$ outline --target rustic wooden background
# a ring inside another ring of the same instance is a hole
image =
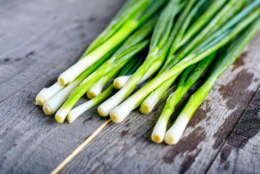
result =
[[[45,117],[40,108],[34,105],[34,97],[40,89],[53,83],[58,74],[75,62],[90,42],[100,33],[123,3],[124,0],[0,0],[0,173],[48,173],[52,170],[75,148],[87,137],[105,121],[100,119],[94,109],[87,113],[73,124],[56,124],[52,117]],[[204,103],[196,113],[179,144],[175,146],[158,145],[151,142],[149,138],[153,125],[161,110],[161,106],[152,114],[148,116],[143,116],[135,112],[122,124],[117,125],[111,124],[78,156],[64,169],[61,173],[124,173],[147,173],[151,174],[186,173],[259,173],[260,159],[260,92],[259,88],[260,66],[260,32],[236,62],[218,81]]]

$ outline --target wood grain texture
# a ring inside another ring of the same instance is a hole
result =
[[[75,62],[87,46],[103,29],[122,4],[123,0],[63,0],[27,0],[13,1],[1,1],[0,12],[1,17],[0,24],[0,141],[0,173],[48,173],[53,169],[82,142],[104,122],[97,114],[95,109],[87,112],[73,124],[66,124],[62,125],[55,123],[52,117],[45,117],[39,107],[34,106],[34,97],[41,88],[48,86],[57,78],[58,74]],[[259,85],[260,73],[260,49],[260,32],[250,44],[238,60],[218,81],[203,104],[194,116],[180,143],[175,146],[158,145],[151,142],[149,137],[153,126],[162,109],[163,101],[153,114],[145,117],[136,111],[131,114],[124,123],[117,125],[111,124],[78,156],[64,169],[62,173],[147,173],[151,174],[170,173],[256,173],[259,165],[259,90],[256,94]]]
[[[256,174],[259,173],[260,159],[260,151],[259,153],[260,145],[260,136],[259,132],[260,126],[260,88],[258,90],[249,106],[244,113],[239,122],[234,129],[221,149],[221,150],[213,164],[210,168],[209,173],[214,173],[218,172],[223,173],[252,173]]]

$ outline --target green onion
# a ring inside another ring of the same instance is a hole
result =
[[[173,62],[173,56],[176,50],[176,44],[180,42],[183,37],[184,34],[187,29],[187,27],[191,21],[192,16],[188,14],[191,13],[191,10],[196,0],[192,0],[187,3],[187,4],[183,12],[178,19],[175,26],[174,25],[173,36],[175,37],[172,44],[170,51],[165,62],[163,66],[158,74],[160,74],[165,71],[166,71],[168,65],[172,60]],[[165,82],[148,96],[147,98],[142,104],[140,108],[140,112],[144,114],[149,114],[162,97],[166,94],[167,89],[171,86],[175,79],[173,79]],[[186,20],[184,19],[188,16],[189,16],[188,18],[190,19]]]
[[[150,137],[156,143],[160,143],[164,140],[168,145],[176,144],[180,139],[187,125],[195,111],[202,103],[220,75],[234,62],[247,44],[253,37],[260,27],[260,0],[137,0],[128,0],[105,29],[92,43],[77,62],[58,76],[58,81],[51,86],[43,89],[36,95],[36,104],[41,105],[45,114],[50,115],[56,112],[55,119],[58,123],[63,123],[66,118],[69,123],[73,122],[85,112],[99,104],[97,109],[100,116],[110,116],[111,120],[116,123],[122,122],[133,110],[140,106],[140,111],[144,114],[149,114],[166,94],[174,83],[174,90],[168,98]],[[169,121],[177,106],[191,88],[204,75],[206,76],[203,83],[198,90],[193,93],[173,124],[166,132]],[[85,93],[91,99],[76,106],[78,102]],[[152,79],[145,84],[139,85],[150,78]],[[175,84],[176,78],[180,81]]]
[[[177,105],[188,91],[195,83],[205,72],[215,57],[214,53],[207,58],[202,61],[195,67],[194,69],[195,65],[191,66],[185,70],[181,77],[180,81],[179,81],[177,89],[169,96],[167,100],[164,108],[153,130],[151,137],[152,141],[157,142],[155,143],[160,143],[163,141],[165,134],[168,122]]]
[[[165,81],[171,79],[176,79],[181,72],[185,69],[190,66],[204,59],[219,49],[224,46],[234,38],[238,34],[249,25],[255,21],[259,17],[260,13],[260,7],[254,11],[248,16],[239,23],[232,28],[226,31],[218,36],[217,35],[213,35],[197,48],[193,52],[178,63],[169,70],[161,74],[149,82],[126,100],[118,106],[111,111],[110,114],[112,121],[118,123],[124,120],[129,114],[133,110],[140,105],[143,100],[149,93],[155,89]]]
[[[258,20],[248,28],[245,32],[229,45],[227,49],[226,48],[226,53],[220,58],[214,67],[213,70],[208,78],[204,84],[191,96],[186,105],[180,114],[177,119],[167,132],[164,139],[165,142],[170,145],[175,144],[178,142],[182,135],[189,121],[194,113],[204,100],[216,81],[223,72],[237,59],[239,55],[260,28],[260,21],[258,16]]]
[[[175,79],[175,78],[168,80],[162,84],[149,95],[143,102],[140,107],[140,112],[143,114],[148,114],[152,112],[156,105],[160,100],[161,99],[167,94],[167,88],[168,90],[173,83],[174,83]]]
[[[150,48],[148,55],[145,61],[131,77],[120,91],[107,100],[98,107],[98,113],[102,116],[108,116],[111,110],[121,102],[128,96],[129,96],[142,79],[145,74],[156,64],[158,64],[158,69],[164,61],[170,45],[172,38],[170,38],[174,20],[180,10],[182,6],[181,5],[180,0],[171,0],[162,12],[154,29],[151,41]]]

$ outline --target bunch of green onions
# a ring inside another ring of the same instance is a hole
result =
[[[256,33],[260,27],[260,0],[160,0],[128,0],[108,26],[89,47],[77,63],[73,65],[60,75],[56,83],[48,88],[44,88],[36,97],[36,103],[42,106],[45,114],[50,115],[54,114],[57,122],[62,123],[66,120],[71,123],[88,110],[99,104],[98,113],[103,117],[111,117],[112,122],[119,123],[126,119],[130,112],[139,107],[142,114],[150,114],[161,99],[167,95],[170,88],[175,84],[176,88],[168,98],[160,116],[152,132],[151,138],[155,143],[160,143],[164,140],[167,144],[177,144],[193,114],[203,101],[218,78],[236,59]],[[178,104],[198,80],[204,80],[202,85],[192,95],[172,126],[167,130],[170,119]],[[89,100],[80,105],[75,106],[86,93]],[[137,88],[144,83],[143,87]]]

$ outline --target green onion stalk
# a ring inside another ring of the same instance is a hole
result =
[[[258,16],[258,20],[245,30],[242,35],[238,36],[228,47],[219,59],[213,69],[209,76],[205,82],[189,99],[183,110],[181,112],[174,123],[169,129],[166,133],[164,140],[167,144],[172,145],[178,143],[189,121],[194,113],[204,100],[212,88],[216,81],[220,76],[239,56],[239,55],[254,36],[260,28],[260,20]],[[173,108],[169,108],[170,110]]]
[[[193,65],[187,68],[181,76],[180,80],[178,84],[177,88],[168,98],[161,114],[153,130],[151,137],[152,141],[157,142],[155,143],[160,143],[163,141],[166,131],[166,130],[170,117],[174,111],[176,106],[177,106],[184,96],[188,91],[203,74],[205,74],[205,73],[209,66],[215,58],[215,54],[212,54],[207,58],[203,60],[196,65]]]
[[[107,89],[105,89],[102,93],[98,95],[94,98],[72,109],[69,113],[67,117],[68,122],[71,123],[74,121],[85,112],[103,101],[112,94],[115,90],[113,86],[113,84],[110,84]],[[126,75],[133,72],[134,71],[138,68],[138,64],[140,67],[142,60],[143,59],[136,58],[134,59],[133,59],[120,71],[119,75],[122,76]]]
[[[102,65],[93,73],[89,76],[74,89],[70,96],[60,109],[58,111],[55,116],[56,121],[61,123],[62,122],[63,122],[69,112],[81,97],[99,80],[108,74],[115,71],[120,71],[123,67],[126,64],[139,52],[145,48],[149,42],[146,38],[151,34],[153,27],[156,21],[156,18],[153,18],[138,30],[131,36],[125,42],[115,54],[107,61]]]
[[[230,27],[232,22],[228,20],[238,13],[246,4],[247,0],[242,0],[238,2],[236,0],[232,0],[225,4],[226,0],[220,1],[214,1],[204,14],[189,27],[187,32],[183,32],[177,35],[179,39],[175,41],[171,49],[171,54],[170,62],[163,67],[162,72],[170,68],[177,63],[187,55],[199,45],[203,43],[210,36],[221,28],[222,30],[226,30]],[[239,21],[242,17],[237,15],[237,17],[232,19],[232,21]],[[202,29],[193,39],[192,37],[197,33],[194,31],[200,31],[198,30]],[[244,12],[246,14],[250,13],[244,9]],[[178,50],[178,53],[177,57],[174,53]],[[257,6],[251,4],[254,8]],[[213,19],[209,18],[213,16],[215,15]],[[185,44],[186,43],[185,47],[180,47]],[[209,23],[208,24],[204,27],[205,23]],[[181,51],[177,49],[182,48]],[[185,24],[182,25],[186,26]]]
[[[180,43],[185,33],[188,29],[188,27],[191,23],[196,13],[201,7],[203,5],[206,3],[204,0],[198,2],[195,0],[189,0],[185,6],[186,6],[178,19],[174,28],[173,34],[174,38],[172,45],[166,60],[163,66],[158,74],[160,74],[164,71],[165,71],[167,66],[169,62],[173,61],[175,52],[176,52],[177,48],[177,44]],[[148,96],[147,98],[142,104],[140,108],[140,112],[144,114],[149,114],[162,97],[167,94],[167,89],[171,86],[174,81],[174,79],[168,81],[163,84]],[[202,24],[201,27],[203,26]]]
[[[151,41],[148,55],[145,61],[131,77],[127,82],[122,89],[121,89],[115,94],[110,98],[103,103],[98,107],[98,113],[102,116],[108,116],[111,110],[115,107],[121,102],[128,96],[129,96],[142,79],[145,74],[153,67],[157,64],[157,69],[152,71],[156,71],[163,63],[169,49],[172,38],[169,36],[171,36],[174,20],[177,15],[182,7],[180,0],[171,0],[166,6],[160,15],[158,21],[155,26]]]
[[[90,99],[94,98],[98,95],[103,91],[103,89],[108,82],[114,77],[114,74],[110,73],[110,74],[102,78],[97,82],[95,82],[97,83],[93,85],[87,93],[87,97]]]
[[[168,69],[173,66],[180,61],[183,57],[185,55],[196,46],[200,43],[202,43],[207,37],[213,33],[218,29],[225,24],[227,20],[234,16],[237,12],[241,10],[242,7],[244,7],[247,1],[243,0],[238,2],[236,0],[232,0],[225,5],[225,6],[207,26],[193,39],[191,43],[186,46],[178,55],[179,56],[174,56],[175,51],[177,50],[178,45],[176,45],[182,41],[179,33],[177,36],[179,39],[175,41],[178,41],[173,44],[170,54],[169,59],[168,57],[169,62],[167,62],[160,72],[166,71]],[[165,82],[148,96],[141,105],[140,109],[141,113],[145,114],[149,114],[154,108],[159,101],[167,94],[167,89],[171,86],[174,81],[174,79]],[[251,9],[257,5],[255,4],[251,4],[251,7],[248,8]],[[196,27],[194,28],[198,28],[197,23],[199,22],[195,22]],[[201,16],[202,20],[204,15]],[[185,35],[184,38],[186,38]]]
[[[71,82],[87,68],[98,60],[104,55],[112,49],[116,47],[122,43],[127,37],[148,20],[156,14],[164,3],[165,0],[159,0],[161,1],[153,0],[140,0],[133,6],[138,6],[135,8],[131,8],[131,10],[126,10],[121,14],[122,18],[116,20],[116,24],[111,24],[108,30],[104,32],[101,36],[91,47],[90,51],[83,55],[86,55],[59,76],[58,80],[63,86]],[[121,24],[120,27],[116,27],[117,22]],[[119,22],[123,21],[122,24]]]
[[[233,28],[229,28],[222,33],[218,33],[214,34],[210,37],[202,44],[198,47],[190,54],[174,66],[167,71],[156,77],[136,92],[126,100],[118,106],[113,109],[110,113],[111,119],[116,123],[122,122],[130,113],[133,110],[139,106],[146,96],[164,82],[173,78],[175,79],[188,67],[204,59],[224,46],[234,38],[238,34],[255,21],[259,18],[260,12],[260,8],[258,7],[246,17],[241,19],[239,23],[234,23]]]
[[[199,8],[207,2],[203,1],[198,2],[194,0],[192,0],[188,2],[184,10],[178,19],[174,28],[175,37],[172,44],[171,48],[166,61],[164,65],[158,74],[159,75],[163,72],[168,70],[171,67],[168,65],[174,66],[171,64],[175,64],[182,59],[178,57],[176,58],[175,54],[178,49],[181,42],[183,38],[187,39],[187,37],[185,37],[185,33],[190,30],[188,26],[192,26],[190,28],[193,28],[192,33],[197,33],[194,31],[201,29],[204,25],[206,23],[205,20],[210,20],[210,17],[214,15],[219,8],[222,7],[225,1],[214,1],[214,3],[208,8],[211,10],[208,10],[192,25],[191,24],[192,20],[195,16],[195,15]],[[175,79],[173,78],[161,84],[156,90],[155,90],[145,99],[141,105],[140,110],[141,113],[145,114],[149,114],[153,110],[156,105],[167,93],[167,89],[174,83]],[[198,35],[201,35],[200,39],[201,39],[206,35],[202,32]],[[212,24],[211,27],[206,26],[208,33],[211,28],[212,28]],[[194,35],[188,32],[188,36],[191,37]],[[201,41],[198,38],[197,41]],[[212,9],[214,6],[214,10]],[[202,22],[197,22],[200,21]],[[197,24],[199,23],[200,25]],[[173,62],[175,63],[170,63]]]

